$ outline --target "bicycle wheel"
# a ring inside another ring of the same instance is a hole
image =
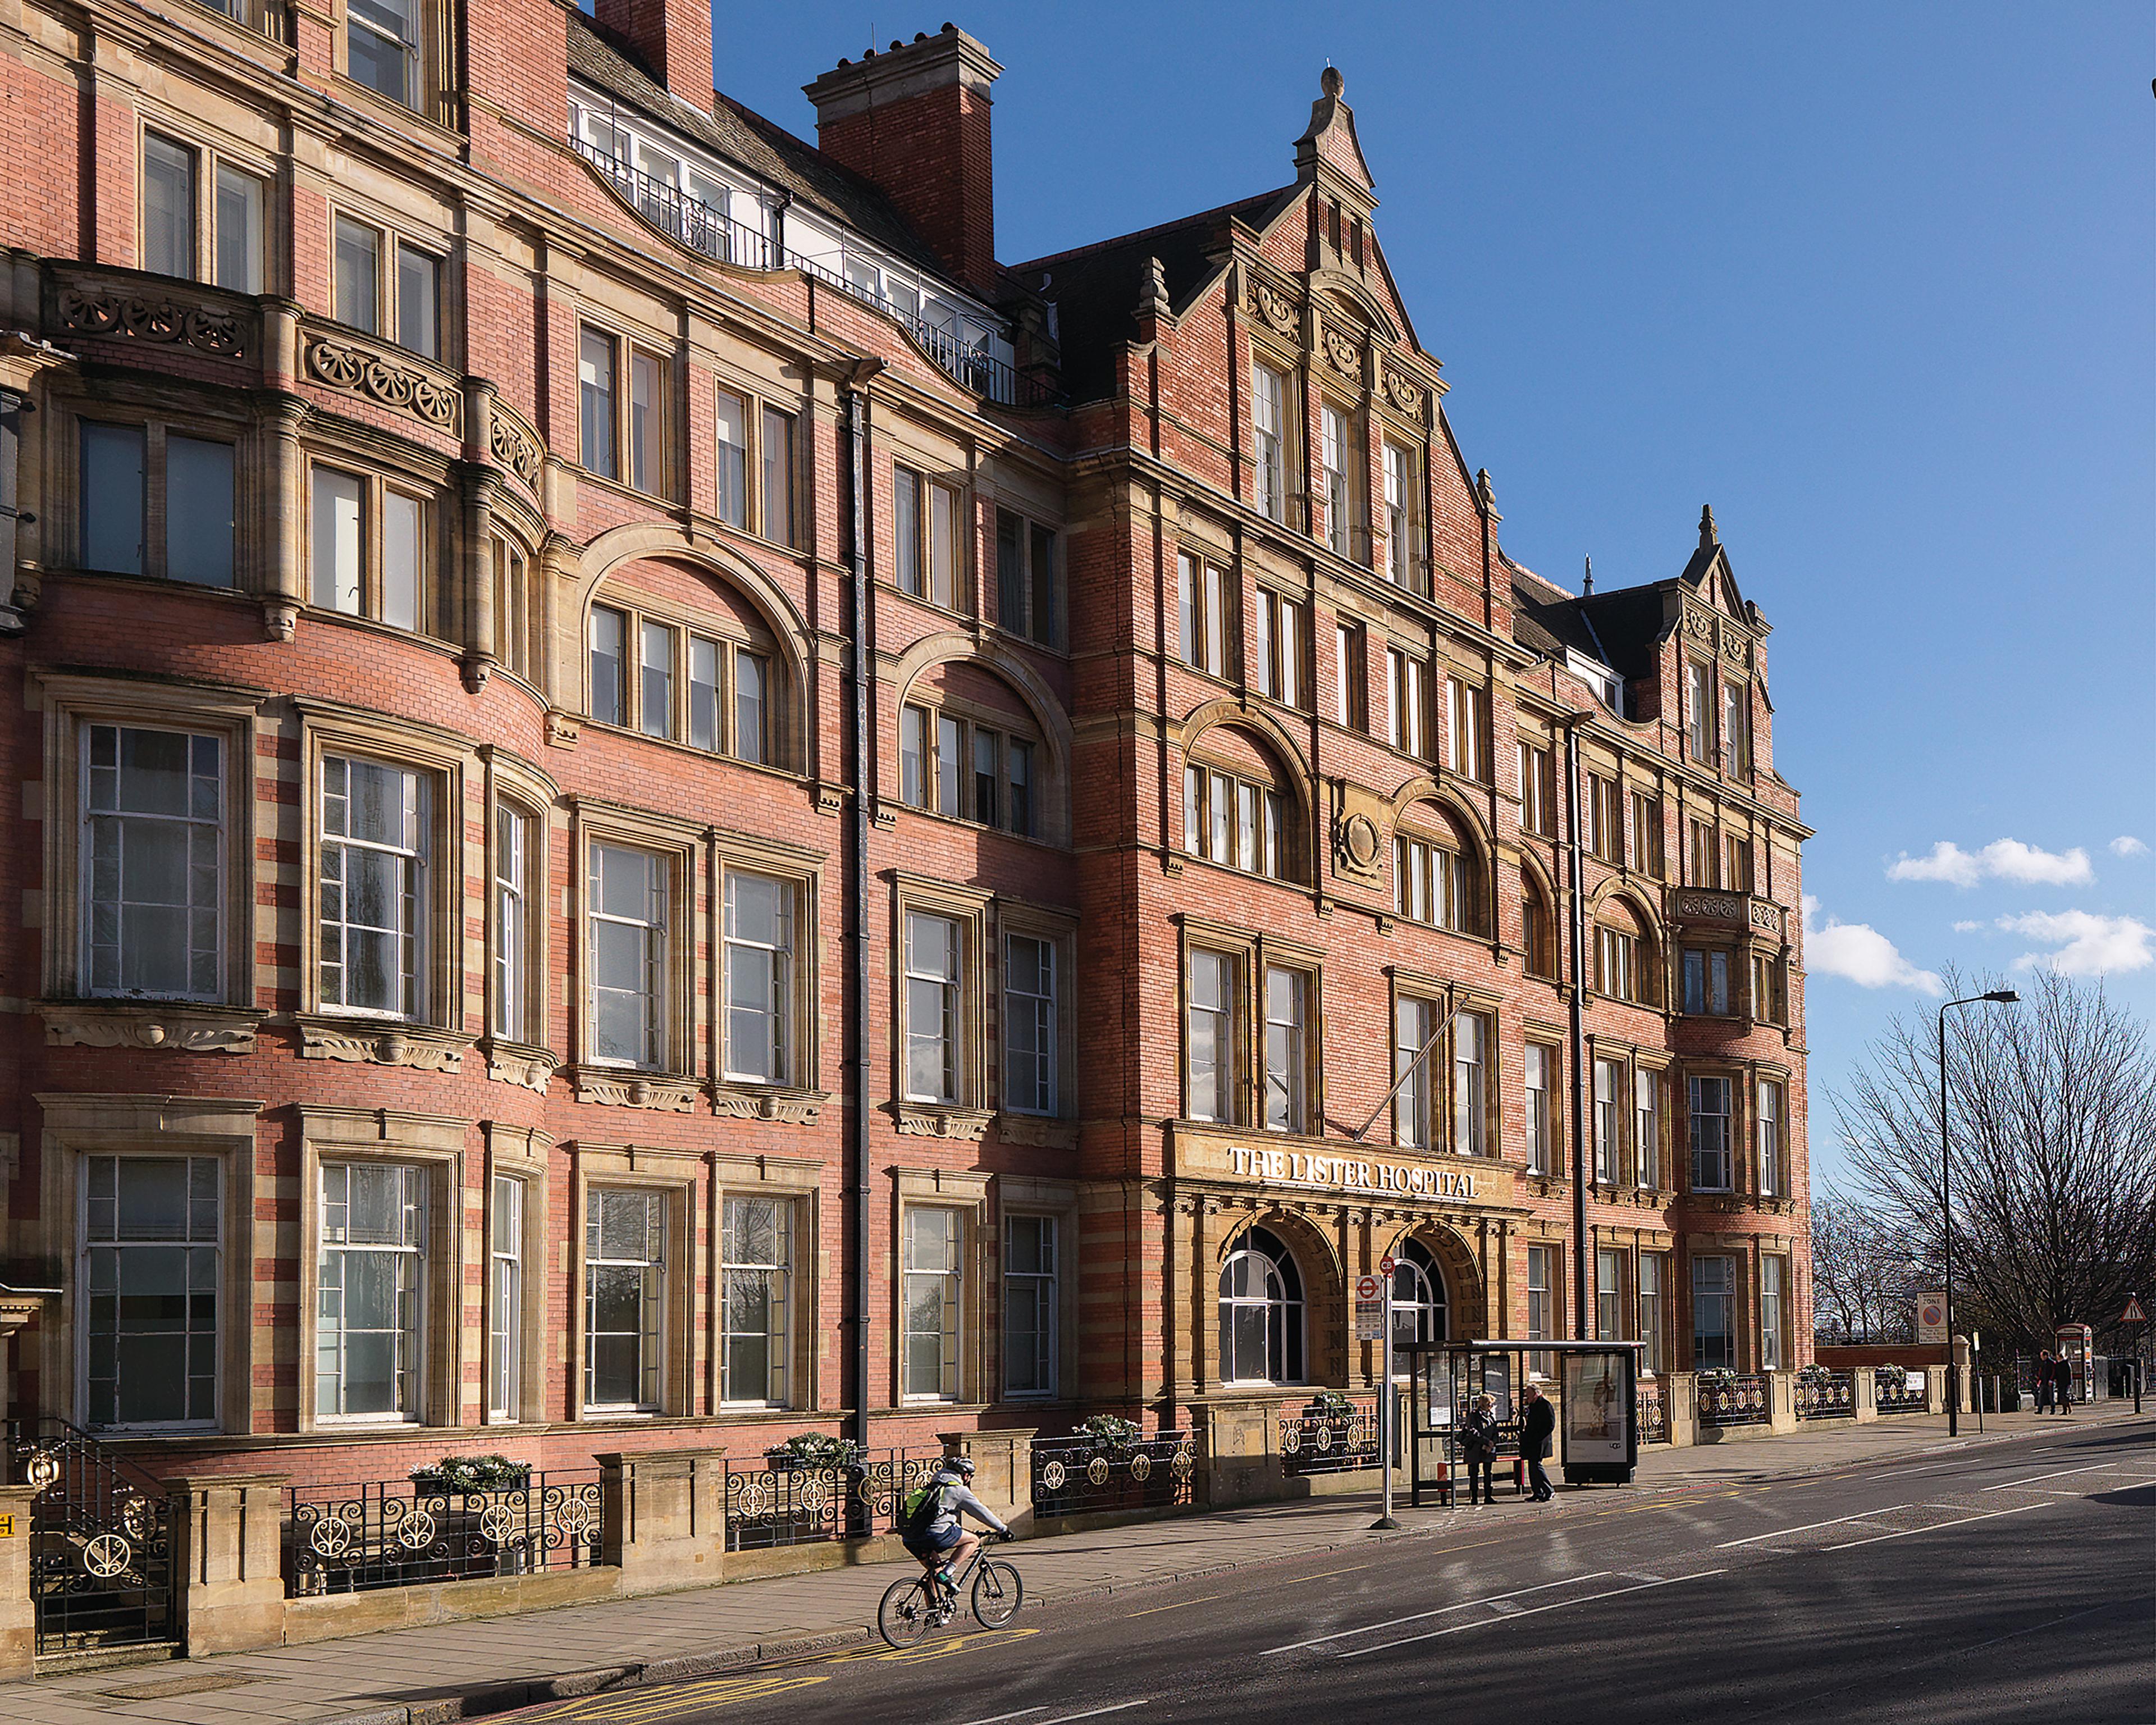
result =
[[[1014,1619],[1021,1606],[1024,1594],[1023,1579],[1014,1566],[1005,1562],[983,1561],[972,1589],[972,1608],[976,1619],[984,1628],[998,1629]]]
[[[923,1579],[917,1577],[894,1583],[884,1594],[877,1613],[877,1627],[881,1638],[893,1649],[904,1649],[919,1641],[931,1626],[933,1602]]]

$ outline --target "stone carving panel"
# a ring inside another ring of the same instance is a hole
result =
[[[240,358],[245,356],[246,341],[241,318],[230,311],[169,299],[155,299],[110,288],[67,287],[58,296],[59,320],[64,330],[85,335],[131,337],[148,341],[191,347],[220,358]]]
[[[314,337],[306,343],[305,362],[309,374],[329,388],[365,397],[452,434],[459,431],[462,416],[461,392],[417,368],[402,364],[355,345]]]

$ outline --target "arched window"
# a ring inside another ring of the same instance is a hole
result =
[[[1532,875],[1523,875],[1522,900],[1522,963],[1524,973],[1542,978],[1554,978],[1557,973],[1553,921],[1548,899]]]
[[[1396,1348],[1413,1343],[1441,1342],[1449,1339],[1447,1305],[1443,1277],[1431,1254],[1420,1242],[1409,1240],[1394,1252],[1394,1343]]]
[[[1229,1383],[1296,1384],[1303,1381],[1303,1301],[1300,1274],[1285,1243],[1265,1229],[1251,1227],[1237,1240],[1224,1262],[1219,1281],[1219,1331],[1222,1380]]]
[[[1432,804],[1423,803],[1402,818],[1394,845],[1396,908],[1401,917],[1471,935],[1485,932],[1485,923],[1479,889],[1480,860],[1473,842],[1449,816]]]
[[[1253,739],[1226,726],[1216,726],[1203,734],[1185,763],[1184,848],[1188,854],[1250,873],[1290,880],[1301,878],[1295,799],[1289,793],[1285,776]]]
[[[1598,916],[1595,929],[1594,990],[1614,999],[1653,1005],[1658,999],[1658,968],[1652,942],[1635,911],[1620,899],[1605,905]]]

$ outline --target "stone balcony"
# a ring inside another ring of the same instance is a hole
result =
[[[1779,903],[1758,895],[1702,887],[1674,886],[1665,889],[1665,916],[1673,929],[1723,931],[1733,936],[1743,931],[1779,942],[1786,934],[1786,911]]]

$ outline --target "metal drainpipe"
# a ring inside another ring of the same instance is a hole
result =
[[[870,1023],[869,974],[870,880],[868,849],[871,783],[869,749],[874,643],[866,484],[869,415],[868,381],[881,368],[880,361],[864,361],[844,388],[851,496],[849,519],[849,618],[851,642],[845,681],[853,738],[847,772],[846,851],[850,875],[847,896],[850,949],[844,985],[850,993],[851,1065],[849,1084],[853,1137],[850,1179],[854,1231],[850,1320],[853,1328],[854,1438],[865,1448],[869,1444],[870,1406],[870,1291],[871,1145],[869,1096]]]
[[[1572,902],[1572,993],[1569,1018],[1573,1157],[1572,1179],[1573,1223],[1574,1296],[1573,1339],[1589,1340],[1588,1321],[1590,1255],[1588,1243],[1586,1192],[1592,1151],[1588,1135],[1584,1004],[1588,979],[1583,857],[1580,839],[1580,769],[1577,716],[1566,722],[1568,870]]]

